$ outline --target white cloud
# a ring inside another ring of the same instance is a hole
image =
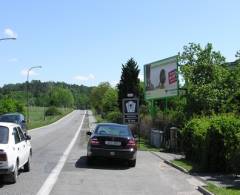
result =
[[[86,81],[95,80],[95,76],[92,74],[90,74],[87,76],[78,75],[74,77],[74,80],[81,81]]]
[[[28,71],[29,70],[25,69],[21,71],[21,75],[23,76],[27,76],[28,72]],[[29,76],[33,76],[38,74],[32,70],[30,71],[29,72]]]
[[[5,31],[4,32],[5,36],[6,36],[10,38],[17,38],[17,33],[12,30],[13,29],[7,28],[3,30]]]

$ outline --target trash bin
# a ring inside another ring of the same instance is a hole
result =
[[[163,142],[163,131],[161,131],[157,129],[153,129],[151,130],[150,143],[151,145],[156,147],[159,148],[160,148]]]

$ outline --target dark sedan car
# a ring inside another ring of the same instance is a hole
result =
[[[108,158],[122,159],[127,160],[130,167],[134,167],[136,164],[137,144],[135,139],[131,131],[127,125],[123,125],[110,123],[99,123],[93,132],[87,132],[87,136],[88,135],[92,136],[89,139],[87,151],[87,159],[88,163],[92,162],[93,158],[101,157]]]
[[[26,123],[24,115],[19,113],[6,113],[8,114],[4,114],[0,116],[0,122],[9,122],[19,124],[24,131],[26,131]]]

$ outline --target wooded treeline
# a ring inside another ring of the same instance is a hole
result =
[[[80,109],[85,109],[90,107],[89,97],[92,87],[88,87],[83,85],[69,84],[62,82],[42,82],[38,80],[34,80],[29,83],[28,87],[29,97],[29,106],[39,106],[43,107],[43,106],[47,107],[51,106],[62,107],[74,107]],[[0,88],[0,102],[8,101],[11,99],[21,105],[26,106],[27,104],[27,83],[7,84]]]

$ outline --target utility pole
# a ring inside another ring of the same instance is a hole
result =
[[[29,74],[32,69],[38,68],[42,68],[42,66],[32,66],[34,67],[30,67],[27,72],[27,123],[29,123]]]

